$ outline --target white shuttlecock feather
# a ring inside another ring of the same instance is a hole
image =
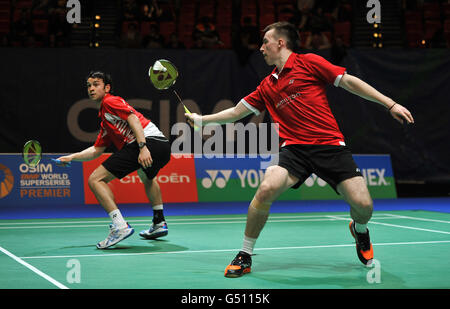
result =
[[[153,70],[156,71],[160,71],[165,72],[168,70],[159,62],[161,61],[156,61],[153,66]]]

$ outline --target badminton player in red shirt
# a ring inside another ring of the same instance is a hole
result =
[[[97,244],[97,248],[105,249],[114,245],[133,234],[134,230],[124,219],[114,200],[114,195],[107,183],[116,178],[120,179],[132,172],[137,170],[138,174],[144,185],[146,194],[153,207],[153,223],[149,230],[140,231],[140,236],[147,239],[153,239],[167,235],[168,230],[163,213],[163,203],[160,188],[155,178],[160,169],[170,161],[170,143],[160,130],[148,119],[132,107],[121,97],[112,95],[112,81],[110,76],[102,72],[91,72],[87,78],[87,90],[90,98],[100,104],[99,116],[101,120],[100,131],[94,145],[82,151],[58,158],[61,162],[80,161],[88,161],[99,157],[111,143],[118,150],[93,171],[88,180],[88,184],[98,201],[109,215],[112,221],[108,237]]]
[[[347,73],[345,68],[333,65],[318,55],[293,53],[294,45],[298,40],[298,33],[294,26],[286,22],[277,22],[266,27],[262,45],[260,49],[267,64],[276,66],[271,74],[266,77],[254,91],[240,101],[236,106],[211,115],[185,114],[190,124],[205,125],[209,123],[226,123],[236,121],[252,113],[258,114],[265,109],[269,112],[274,122],[279,124],[279,134],[281,141],[278,164],[267,168],[265,175],[249,207],[242,249],[224,272],[226,277],[238,277],[251,271],[251,257],[255,243],[268,217],[271,204],[288,188],[298,188],[313,172],[323,179],[350,204],[350,213],[352,220],[349,225],[351,234],[355,239],[358,258],[365,265],[370,264],[373,258],[373,250],[367,226],[373,212],[373,203],[364,179],[345,144],[344,138],[330,109],[326,95],[326,85],[332,84],[368,100],[383,105],[395,119],[401,122],[414,123],[413,117],[406,108],[385,96],[363,81]]]

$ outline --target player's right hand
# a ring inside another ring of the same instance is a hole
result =
[[[56,159],[55,161],[58,166],[63,166],[61,167],[69,166],[71,164],[72,158],[70,155],[68,156],[62,156]]]
[[[193,128],[202,126],[201,125],[201,120],[202,116],[195,113],[185,113],[185,118],[186,116],[187,121]]]
[[[57,160],[58,160],[62,162],[67,162],[67,163],[72,161],[72,157],[69,155],[67,156],[62,156],[56,159]]]

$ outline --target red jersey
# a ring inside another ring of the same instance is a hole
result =
[[[332,64],[320,56],[313,54],[300,54],[292,53],[280,73],[277,68],[260,83],[256,90],[240,101],[257,115],[266,108],[269,112],[274,122],[279,124],[279,135],[283,146],[291,144],[330,145],[345,145],[344,138],[330,109],[326,95],[326,87],[329,83],[337,86],[346,69]]]
[[[98,115],[101,119],[101,128],[96,140],[94,146],[99,147],[108,147],[112,142],[119,151],[124,144],[133,143],[136,139],[131,128],[128,124],[127,120],[130,114],[135,114],[138,118],[143,128],[145,128],[150,124],[150,120],[147,119],[126,102],[123,98],[109,94],[106,94],[102,101]]]

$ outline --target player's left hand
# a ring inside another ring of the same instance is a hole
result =
[[[153,162],[150,151],[149,150],[145,145],[144,147],[140,149],[140,151],[138,159],[138,163],[145,168],[147,168],[151,166]]]
[[[408,124],[413,124],[414,120],[412,115],[408,109],[407,109],[403,106],[397,103],[390,109],[392,110],[389,111],[393,118],[400,122],[400,123],[404,124],[404,120]]]

